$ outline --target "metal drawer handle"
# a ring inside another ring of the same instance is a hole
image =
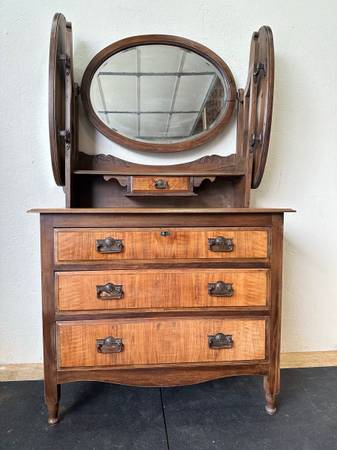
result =
[[[218,334],[208,336],[208,342],[209,348],[214,349],[224,349],[222,348],[228,349],[232,348],[234,343],[232,337],[232,335],[226,335],[222,333],[216,333]]]
[[[162,179],[158,179],[157,181],[156,179],[154,185],[156,189],[167,189],[168,187],[168,183],[167,181]]]
[[[218,281],[214,283],[208,283],[208,293],[210,296],[221,297],[231,297],[234,295],[234,291],[233,284],[231,283],[226,283],[222,281]]]
[[[124,350],[124,346],[122,340],[122,338],[115,338],[111,336],[110,336],[103,339],[97,339],[96,342],[96,348],[98,353],[119,353],[123,351]]]
[[[108,283],[104,285],[96,285],[96,290],[97,298],[101,300],[119,299],[123,298],[124,293],[123,290],[123,285],[117,285],[112,283]]]
[[[208,248],[210,251],[217,252],[231,252],[234,250],[234,246],[233,239],[231,238],[227,238],[223,236],[216,236],[218,237],[208,239]]]
[[[96,250],[100,253],[121,253],[124,247],[123,242],[121,239],[115,239],[111,237],[108,237],[104,239],[100,239],[96,240]]]

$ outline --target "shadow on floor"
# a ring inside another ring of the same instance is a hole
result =
[[[44,449],[59,450],[103,450],[107,449],[138,450],[230,450],[234,449],[247,450],[337,450],[337,368],[291,369],[282,370],[280,404],[277,414],[271,417],[264,412],[264,399],[261,377],[244,377],[230,378],[182,388],[151,389],[135,388],[92,382],[73,383],[62,386],[60,424],[48,428],[46,410],[43,403],[43,383],[39,381],[25,382],[0,382],[0,449],[37,450]]]

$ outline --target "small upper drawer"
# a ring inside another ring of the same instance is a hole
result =
[[[234,258],[241,259],[250,258],[259,259],[268,257],[268,237],[269,233],[267,229],[243,229],[225,228],[194,228],[130,229],[103,228],[99,229],[55,229],[55,258],[57,263],[70,262],[127,260],[190,259],[230,259]]]
[[[178,177],[168,176],[132,176],[131,179],[131,184],[130,189],[131,193],[136,194],[150,194],[177,193],[189,193],[191,190],[191,186],[190,177],[176,176]]]

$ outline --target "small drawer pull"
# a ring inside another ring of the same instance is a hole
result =
[[[96,240],[96,250],[100,253],[121,253],[124,247],[123,242],[121,239],[115,239],[111,237],[108,237],[104,239],[100,239]]]
[[[233,239],[231,238],[226,238],[222,236],[216,236],[218,237],[208,239],[208,248],[210,251],[217,252],[231,252],[234,250],[234,246]]]
[[[226,335],[222,333],[216,333],[218,334],[208,336],[208,342],[209,348],[214,349],[221,349],[226,348],[224,349],[229,349],[233,347],[233,343],[232,335]]]
[[[156,189],[168,189],[168,182],[166,180],[162,179],[158,179],[157,181],[156,179],[154,185]]]
[[[121,338],[115,338],[111,336],[105,338],[96,340],[96,348],[98,353],[119,353],[123,351],[124,350],[124,346]]]
[[[218,281],[214,283],[208,283],[208,293],[210,296],[221,297],[231,297],[234,295],[234,291],[233,284],[231,283],[226,283],[222,281]]]
[[[96,285],[96,288],[97,298],[101,300],[119,299],[123,298],[124,293],[123,290],[123,285],[117,285],[112,283],[108,283],[104,285]]]

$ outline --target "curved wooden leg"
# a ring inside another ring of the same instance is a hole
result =
[[[54,389],[49,389],[49,393],[45,392],[45,400],[48,412],[48,424],[50,425],[54,425],[59,422],[58,413],[59,408],[60,392],[60,385],[57,385],[52,388]]]
[[[264,386],[266,401],[265,410],[270,416],[276,413],[276,398],[280,390],[280,353],[281,331],[281,301],[282,279],[282,257],[283,243],[282,239],[283,233],[283,215],[272,215],[272,230],[271,235],[272,243],[271,266],[271,311],[269,327],[269,356],[270,362],[268,372],[264,378]]]
[[[266,412],[270,415],[274,415],[275,414],[277,409],[276,406],[276,398],[278,391],[278,382],[277,377],[273,377],[270,375],[268,375],[264,377],[264,387],[266,402],[265,408]]]

